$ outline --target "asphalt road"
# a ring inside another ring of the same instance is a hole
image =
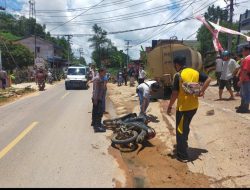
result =
[[[54,87],[30,97],[25,98],[4,106],[0,107],[0,187],[114,187],[114,178],[123,178],[122,174],[119,170],[116,162],[112,156],[108,154],[108,148],[111,142],[104,133],[94,133],[90,125],[91,121],[91,104],[90,99],[92,90],[79,90],[65,91],[63,82]]]

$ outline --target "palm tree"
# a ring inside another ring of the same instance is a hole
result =
[[[93,32],[95,33],[94,36],[87,40],[92,43],[90,46],[92,48],[94,48],[94,52],[92,53],[92,57],[95,62],[96,62],[98,68],[99,66],[100,68],[101,64],[102,57],[101,52],[102,48],[104,48],[105,44],[110,42],[109,38],[108,40],[107,37],[107,32],[100,27],[96,24],[92,27]]]

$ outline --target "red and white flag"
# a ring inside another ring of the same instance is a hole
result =
[[[224,50],[220,42],[219,41],[218,37],[219,33],[219,30],[216,29],[216,30],[213,29],[201,15],[197,15],[199,16],[196,16],[196,19],[200,20],[207,28],[211,33],[213,37],[213,44],[216,52],[223,51],[224,51]]]
[[[246,41],[250,41],[250,37],[240,32],[230,29],[224,27],[209,21],[208,21],[214,28],[220,32],[231,34],[235,35],[239,35],[243,36],[248,40]]]

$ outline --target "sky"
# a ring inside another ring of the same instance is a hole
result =
[[[112,32],[128,30],[152,26],[179,20],[206,12],[208,6],[213,4],[218,5],[224,9],[227,5],[224,0],[52,0],[35,0],[35,5],[37,22],[41,24],[45,24],[48,31],[52,34],[91,34],[93,24],[96,23],[108,32]],[[110,35],[107,36],[119,50],[124,50],[126,53],[126,44],[125,40],[131,40],[130,45],[129,54],[132,59],[139,59],[141,44],[143,47],[150,46],[153,39],[168,39],[173,36],[177,36],[180,39],[196,40],[196,32],[201,25],[198,20],[192,19],[176,24],[166,25],[149,29]],[[92,50],[88,41],[89,35],[82,37],[72,37],[72,45],[76,56],[80,56],[76,49],[83,48],[84,56],[89,64],[91,61],[91,54]],[[25,16],[29,17],[29,0],[6,0],[7,5],[7,10]],[[234,6],[234,20],[239,20],[239,16],[248,9],[250,10],[250,0],[236,0],[237,6]],[[62,26],[59,26],[75,17],[75,19]],[[5,0],[0,0],[1,5]]]

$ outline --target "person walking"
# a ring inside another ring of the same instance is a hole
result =
[[[150,102],[150,93],[158,91],[160,88],[159,83],[156,81],[152,80],[152,81],[145,82],[140,84],[137,88],[138,98],[139,96],[140,108],[140,114],[144,114],[145,115]]]
[[[144,70],[143,66],[140,66],[139,71],[138,81],[138,85],[142,84],[142,82],[143,84],[146,77],[146,72]]]
[[[219,100],[222,100],[222,96],[224,88],[226,87],[230,94],[229,100],[234,100],[234,95],[231,86],[231,82],[233,78],[233,75],[236,70],[236,69],[240,67],[236,62],[234,59],[230,59],[230,56],[228,51],[223,51],[222,54],[223,62],[222,69],[222,73],[220,78],[219,91]]]
[[[204,96],[205,92],[211,81],[211,78],[206,75],[195,70],[191,68],[186,67],[186,57],[176,57],[174,60],[174,65],[177,72],[174,77],[173,89],[170,101],[167,108],[167,115],[171,115],[172,107],[177,99],[176,118],[176,131],[177,155],[177,159],[184,162],[189,160],[187,149],[188,149],[188,137],[190,130],[190,124],[194,115],[196,114],[199,105],[198,101],[198,97]],[[184,84],[188,84],[189,83],[198,83],[196,84],[203,83],[198,95],[192,94],[187,93],[184,88]]]
[[[7,85],[7,76],[8,78],[7,73],[2,67],[0,70],[0,79],[2,84],[2,88],[4,91]]]
[[[218,54],[215,61],[216,62],[215,73],[217,81],[216,86],[219,86],[221,74],[222,72],[222,67],[223,61],[220,55]]]
[[[106,130],[102,125],[101,120],[102,122],[103,112],[103,103],[102,103],[105,90],[104,77],[106,73],[106,69],[102,68],[98,70],[99,75],[93,79],[93,92],[92,101],[93,105],[92,116],[92,125],[94,129],[95,132],[106,132]]]
[[[243,49],[242,53],[244,57],[242,61],[241,68],[240,67],[239,82],[238,84],[240,87],[241,103],[239,107],[236,108],[236,112],[239,113],[249,113],[250,94],[250,46],[245,46]]]

